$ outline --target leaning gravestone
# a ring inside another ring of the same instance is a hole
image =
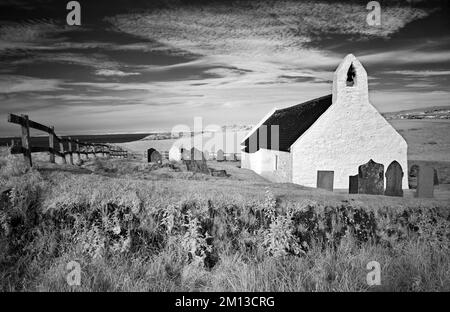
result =
[[[203,173],[210,174],[207,164],[205,157],[204,157],[202,152],[194,148],[191,149],[189,160],[184,158],[183,157],[183,161],[186,165],[188,171],[199,173]]]
[[[403,176],[404,174],[401,166],[397,161],[393,161],[388,167],[385,174],[386,178],[386,186],[385,195],[390,196],[396,196],[403,197],[402,182]]]
[[[216,160],[219,161],[223,161],[225,160],[224,155],[223,149],[222,151],[221,149],[217,151],[217,153]]]
[[[434,171],[432,167],[421,165],[419,168],[417,176],[417,187],[415,197],[429,198],[433,198],[434,188]]]
[[[359,166],[358,171],[358,193],[362,194],[366,194],[381,195],[384,193],[384,168],[383,164],[376,163],[372,159],[367,163]]]
[[[358,174],[357,174],[353,176],[349,176],[349,194],[357,194],[358,192]]]
[[[162,157],[160,153],[156,150],[153,148],[149,148],[147,152],[147,159],[150,164],[150,162],[155,163],[162,163]]]
[[[317,171],[317,188],[326,189],[326,190],[333,191],[334,173],[334,171]]]

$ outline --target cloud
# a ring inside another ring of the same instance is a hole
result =
[[[413,47],[410,49],[404,49],[392,51],[371,53],[357,57],[363,62],[368,63],[398,64],[422,64],[439,63],[450,62],[450,51],[417,51],[417,47]]]
[[[0,75],[0,93],[7,94],[7,93],[30,92],[54,91],[64,89],[60,87],[62,81],[55,79],[43,79],[24,76],[14,75]]]
[[[104,76],[117,76],[122,77],[129,76],[140,75],[140,73],[132,72],[124,72],[120,70],[101,69],[99,70],[97,70],[95,74],[97,75]]]
[[[73,53],[67,52],[65,53],[36,53],[29,57],[20,59],[16,61],[12,61],[11,64],[16,65],[26,64],[30,64],[42,62],[55,63],[60,63],[73,64],[101,69],[114,69],[123,65],[119,63],[114,61],[109,60],[106,56],[98,53],[86,55],[79,53]]]
[[[412,21],[427,16],[428,12],[423,10],[409,7],[383,7],[383,21],[381,27],[373,27],[366,24],[366,17],[368,12],[365,6],[360,4],[286,1],[274,3],[263,1],[257,3],[244,1],[240,4],[231,5],[213,4],[197,7],[181,7],[174,9],[157,10],[149,13],[119,15],[107,19],[121,31],[162,42],[168,46],[178,48],[192,53],[204,55],[256,55],[261,56],[288,53],[297,51],[310,41],[313,36],[318,33],[331,34],[356,34],[365,36],[388,37]]]
[[[311,48],[309,44],[315,38],[325,35],[358,35],[362,37],[388,38],[410,22],[427,16],[429,11],[408,7],[383,7],[383,18],[381,27],[372,27],[366,24],[367,8],[362,4],[287,1],[271,2],[265,1],[251,2],[244,1],[234,5],[214,3],[198,6],[183,6],[143,13],[118,15],[106,19],[118,30],[129,34],[161,43],[169,49],[181,50],[190,55],[199,55],[196,66],[207,64],[215,68],[206,70],[204,74],[211,74],[217,76],[196,81],[189,79],[175,83],[152,83],[152,87],[180,94],[204,94],[206,99],[224,102],[211,94],[215,93],[225,95],[221,92],[241,94],[241,90],[258,90],[258,85],[267,87],[268,84],[279,87],[290,83],[295,87],[307,85],[318,90],[326,90],[332,78],[332,72],[342,59],[343,55],[339,53],[327,52]],[[366,57],[379,62],[384,61],[375,54]],[[258,96],[258,101],[265,101]]]
[[[69,30],[66,26],[57,25],[53,20],[41,20],[19,23],[8,23],[2,22],[3,26],[0,26],[0,51],[4,54],[14,54],[14,50],[21,49],[47,50],[51,49],[52,44],[59,41],[54,36]]]
[[[382,73],[388,74],[392,74],[409,76],[426,77],[445,76],[450,75],[450,71],[448,70],[434,70],[436,71],[428,70],[399,70],[395,71],[386,71]]]

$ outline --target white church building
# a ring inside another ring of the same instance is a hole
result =
[[[334,189],[349,189],[349,177],[358,174],[358,167],[371,159],[384,165],[385,172],[391,162],[396,161],[401,165],[404,173],[402,183],[404,189],[408,189],[407,144],[403,137],[391,126],[369,101],[367,72],[354,55],[348,54],[334,72],[332,94],[283,109],[273,109],[245,136],[242,142],[241,167],[250,169],[273,182],[288,182],[316,188],[317,180],[317,170],[334,171]]]

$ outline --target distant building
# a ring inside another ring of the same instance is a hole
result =
[[[385,170],[394,159],[402,166],[404,172],[408,172],[407,161],[407,144],[403,137],[393,128],[369,102],[367,74],[361,63],[350,53],[344,59],[334,73],[332,94],[283,109],[274,109],[255,126],[242,141],[243,146],[241,167],[250,169],[273,182],[289,182],[311,187],[316,187],[318,170],[334,171],[334,188],[345,189],[349,187],[349,176],[358,174],[358,166],[367,162],[371,159],[384,165]],[[408,188],[407,173],[401,182],[404,189]]]

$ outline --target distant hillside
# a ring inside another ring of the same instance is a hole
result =
[[[450,107],[437,107],[417,109],[411,110],[407,110],[398,112],[384,113],[383,115],[387,120],[394,119],[450,119]]]
[[[162,140],[179,139],[185,137],[191,137],[192,132],[155,132],[157,133],[152,133],[140,140],[144,141],[153,140]],[[231,133],[238,132],[247,132],[251,130],[253,126],[249,125],[225,125],[221,127],[221,132],[227,132]],[[210,135],[214,135],[215,131],[205,131],[202,133]],[[193,132],[194,135],[201,134],[198,132]]]

